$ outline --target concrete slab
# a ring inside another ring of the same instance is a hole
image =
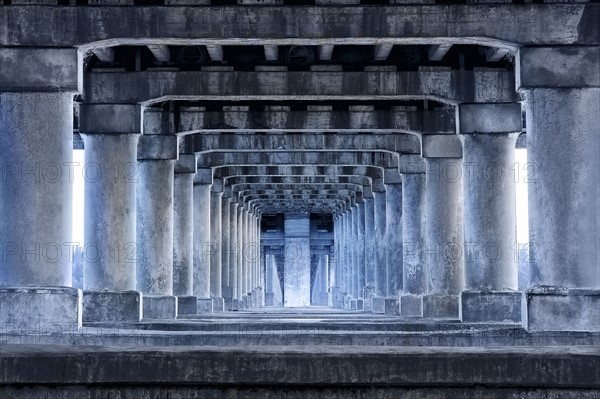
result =
[[[0,324],[4,330],[35,326],[50,326],[67,329],[78,328],[82,326],[82,293],[79,289],[64,287],[1,287],[0,292]]]
[[[143,301],[141,292],[135,291],[122,291],[118,292],[100,291],[83,291],[83,322],[139,322],[142,317],[142,305]]]
[[[177,316],[177,297],[173,296],[151,295],[143,295],[143,319],[175,319]]]

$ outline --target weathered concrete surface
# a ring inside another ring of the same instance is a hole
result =
[[[384,312],[385,314],[390,315],[400,315],[400,302],[398,298],[385,298],[384,307],[385,305]]]
[[[510,322],[520,323],[522,319],[521,311],[522,307],[523,293],[516,291],[512,292],[508,291],[477,291],[469,290],[462,292],[459,298],[460,304],[461,320],[468,322],[501,322],[505,323]]]
[[[212,299],[204,298],[197,298],[197,314],[213,313],[213,301]]]
[[[460,310],[459,301],[459,295],[429,294],[424,296],[423,297],[423,317],[438,319],[458,319]]]
[[[193,296],[177,296],[177,307],[178,315],[180,314],[182,315],[197,314],[197,298]]]
[[[173,319],[177,317],[178,309],[177,297],[166,295],[143,295],[143,319]]]
[[[423,300],[422,296],[416,295],[402,295],[399,302],[400,310],[400,315],[407,317],[423,317]]]
[[[204,299],[210,298],[210,258],[209,254],[210,246],[210,184],[202,183],[193,185],[194,208],[193,217],[193,234],[194,238],[193,245],[193,292],[196,297]],[[210,179],[212,182],[212,175]]]
[[[396,5],[390,6],[295,6],[245,7],[243,15],[239,15],[239,8],[234,6],[184,7],[173,5],[161,7],[3,7],[0,11],[0,45],[68,47],[107,40],[112,44],[157,43],[172,44],[240,44],[252,39],[270,38],[269,44],[356,44],[361,43],[376,44],[375,38],[385,38],[386,43],[419,43],[423,42],[480,43],[485,45],[512,44],[600,44],[600,32],[591,28],[600,15],[600,10],[594,5],[583,4],[539,5],[532,7],[504,4],[475,7],[471,5]],[[68,24],[63,26],[62,21],[92,21],[88,23]],[[47,26],[62,26],[60,30],[49,30]],[[302,24],[288,23],[295,20],[306,22]],[[136,38],[131,38],[132,28],[136,33]],[[197,27],[190,31],[189,26]]]
[[[285,214],[285,253],[284,276],[284,307],[310,306],[310,248],[309,241],[310,223],[309,216],[305,214]]]
[[[64,287],[20,287],[16,288],[0,287],[0,324],[5,331],[24,326],[47,325],[52,325],[60,329],[76,329],[82,325],[82,294],[80,289]]]
[[[83,322],[139,322],[143,316],[142,314],[143,306],[143,299],[141,293],[134,291],[123,291],[119,292],[113,291],[83,291]]]
[[[402,233],[403,229],[402,210],[402,185],[400,181],[400,175],[396,173],[398,181],[389,183],[386,174],[386,228],[385,239],[386,243],[387,287],[387,296],[397,296],[401,293],[403,281],[403,250]]]
[[[210,258],[210,298],[222,298],[222,213],[222,183],[217,180],[213,184],[210,195],[210,249],[208,255]],[[220,184],[214,184],[218,182]]]
[[[193,293],[193,216],[194,212],[193,201],[193,173],[175,173],[174,178],[173,221],[173,294],[177,296],[191,296]]]

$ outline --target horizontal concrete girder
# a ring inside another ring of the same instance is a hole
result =
[[[353,44],[437,44],[446,42],[495,46],[525,44],[600,44],[597,30],[582,30],[581,26],[600,20],[600,8],[595,4],[548,4],[524,7],[517,4],[477,5],[462,5],[429,5],[357,6],[291,6],[247,7],[225,6],[195,7],[175,6],[131,7],[74,7],[64,6],[42,7],[0,7],[0,46],[38,46],[61,47],[81,46],[85,49],[99,46],[163,44],[183,45],[188,44],[204,45],[211,44],[231,45],[238,44],[288,45]],[[54,26],[61,29],[47,29]]]
[[[84,74],[84,86],[83,99],[88,103],[135,103],[148,104],[173,100],[229,100],[234,99],[238,101],[257,100],[265,101],[304,100],[324,101],[329,100],[402,100],[429,99],[452,104],[464,102],[513,102],[518,100],[515,90],[515,79],[514,72],[498,69],[481,68],[470,71],[460,71],[442,67],[428,67],[418,71],[391,72],[383,71],[343,72],[319,72],[297,71],[290,72],[202,71],[153,71],[131,72],[92,72]]]
[[[260,152],[325,151],[329,152],[340,151],[346,152],[350,150],[355,151],[369,151],[397,153],[407,153],[420,154],[420,142],[418,137],[404,134],[369,134],[365,133],[345,134],[331,134],[317,133],[265,135],[247,134],[210,134],[204,133],[194,135],[194,152],[198,154],[206,154],[212,152]]]
[[[350,166],[357,165],[373,166],[383,168],[398,168],[399,162],[398,156],[390,153],[378,152],[302,152],[254,153],[229,152],[211,153],[198,155],[197,160],[198,168],[207,168],[223,166],[264,165],[346,165]]]
[[[310,198],[310,196],[314,196],[318,198],[330,198],[354,196],[357,191],[345,189],[336,190],[324,189],[299,190],[301,189],[284,190],[278,189],[247,189],[245,190],[238,191],[238,195],[243,198],[262,196],[289,196],[292,198]]]
[[[355,184],[336,183],[306,184],[281,184],[273,183],[261,184],[244,183],[240,184],[231,185],[232,191],[240,193],[246,190],[268,190],[289,191],[328,190],[353,190],[351,191],[359,192],[363,190],[363,186]]]
[[[315,109],[293,110],[286,106],[272,106],[266,105],[264,110],[260,111],[251,110],[246,106],[223,107],[223,111],[205,111],[205,107],[182,107],[178,113],[148,108],[144,113],[144,134],[163,134],[168,133],[185,134],[216,132],[265,132],[269,133],[280,132],[332,132],[407,133],[414,134],[455,133],[456,126],[454,109],[418,111],[412,107],[394,107],[390,110],[375,110],[373,106],[350,106],[348,110]],[[178,126],[173,128],[177,119]]]
[[[263,165],[247,165],[243,166],[215,166],[213,175],[215,179],[242,176],[252,176],[257,177],[268,176],[291,177],[299,177],[309,179],[313,177],[326,177],[335,178],[343,176],[362,176],[377,179],[383,179],[383,172],[381,168],[373,166],[353,166],[331,165],[322,166],[316,165],[290,165],[286,166],[282,165],[275,165],[271,166]]]
[[[272,186],[276,185],[287,186],[308,186],[331,185],[367,186],[371,184],[371,179],[363,176],[236,176],[224,179],[224,184],[233,187],[241,185],[268,185]]]

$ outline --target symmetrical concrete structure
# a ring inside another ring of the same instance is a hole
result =
[[[281,367],[278,356],[296,366],[299,373],[283,380],[226,373],[258,365],[252,354],[239,364],[228,354],[192,358],[226,374],[193,380],[201,386],[232,384],[241,392],[249,386],[292,381],[305,395],[331,388],[331,397],[346,397],[350,385],[378,387],[395,396],[416,385],[422,398],[435,393],[424,386],[470,387],[469,397],[480,395],[474,386],[514,389],[514,394],[552,382],[553,396],[593,394],[600,386],[587,370],[598,366],[600,355],[586,346],[600,343],[600,4],[592,2],[557,2],[465,1],[458,5],[436,0],[376,2],[360,0],[255,1],[187,0],[5,0],[0,9],[0,158],[2,165],[0,220],[0,360],[3,343],[29,342],[33,329],[51,325],[58,342],[127,346],[126,334],[104,334],[99,328],[123,328],[137,333],[136,343],[167,345],[187,343],[228,346],[230,325],[248,326],[254,332],[272,328],[278,333],[263,341],[275,345],[367,342],[359,345],[494,346],[578,345],[584,365],[571,358],[560,364],[562,349],[550,350],[535,360],[511,347],[457,372],[450,351],[429,381],[406,369],[393,369],[394,357],[375,350],[363,358],[334,347],[320,366],[287,359],[294,353],[265,350],[269,372]],[[83,372],[75,381],[54,374],[30,392],[33,396],[44,393],[44,384],[173,383],[173,396],[186,398],[186,366],[175,356],[173,373],[144,378],[111,370],[96,380]],[[73,149],[85,150],[84,183],[83,289],[74,288],[72,268]],[[528,281],[519,281],[520,248],[516,235],[515,183],[528,182],[529,236],[526,260]],[[0,368],[0,391],[37,384],[25,370],[18,345]],[[504,360],[545,370],[567,370],[553,381],[545,371],[519,381],[509,370],[497,378],[486,374]],[[298,328],[288,317],[326,319],[323,329],[343,332],[337,340],[316,334],[301,338],[287,333]],[[396,330],[421,332],[408,341],[380,334]],[[436,360],[427,351],[415,352],[424,370]],[[515,164],[515,148],[527,148],[528,164]],[[433,339],[429,332],[451,329],[464,334]],[[327,374],[345,364],[356,379]],[[260,332],[237,343],[262,344]],[[223,333],[200,339],[192,331],[211,331]],[[125,358],[114,370],[126,370],[135,360]],[[507,342],[502,329],[513,329],[515,342]],[[176,328],[192,334],[178,342]],[[306,372],[304,367],[325,367],[325,371]],[[93,357],[96,352],[83,350],[76,356]],[[86,327],[98,333],[94,339],[86,335]],[[164,371],[168,363],[149,366]],[[143,328],[161,333],[138,334]]]

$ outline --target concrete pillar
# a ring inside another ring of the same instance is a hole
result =
[[[175,162],[173,220],[173,293],[177,298],[178,314],[197,314],[196,298],[193,290],[194,263],[193,236],[194,229],[193,216],[194,212],[193,181],[196,168],[196,156],[192,154],[179,154],[179,159]]]
[[[211,250],[210,223],[210,210],[211,200],[210,190],[212,182],[212,169],[198,169],[194,177],[193,196],[194,201],[193,224],[194,231],[193,254],[194,252],[193,263],[194,272],[193,277],[193,292],[197,299],[197,313],[213,313],[213,305],[210,293],[210,254]]]
[[[242,205],[238,202],[238,225],[237,230],[238,238],[237,243],[238,243],[237,247],[236,266],[238,278],[238,288],[237,292],[238,294],[237,298],[241,306],[243,303],[243,298],[245,295],[244,287],[243,270],[243,253],[244,231],[244,210]]]
[[[244,307],[246,308],[248,304],[249,297],[248,296],[249,291],[248,272],[248,245],[247,247],[248,239],[248,225],[249,215],[246,206],[243,206],[242,217],[242,230],[241,249],[242,253],[241,266],[241,274],[242,288]]]
[[[140,128],[140,107],[136,105],[82,105],[80,109],[81,121],[80,129],[84,141],[86,162],[84,214],[85,220],[83,317],[84,321],[117,322],[121,321],[136,322],[142,318],[142,295],[136,291],[136,186],[141,177],[137,162],[137,150]]]
[[[351,209],[350,221],[351,237],[350,241],[351,257],[351,295],[353,300],[359,299],[360,294],[359,281],[359,245],[358,212],[359,214],[357,202]]]
[[[238,274],[237,270],[238,242],[238,207],[237,198],[232,197],[230,200],[230,216],[229,261],[229,281],[231,289],[232,301],[231,310],[238,310]]]
[[[423,316],[427,318],[459,318],[459,296],[464,287],[463,226],[462,196],[463,192],[462,163],[461,157],[462,153],[459,140],[455,135],[437,135],[435,136],[423,136],[423,153],[426,163],[426,194],[425,258],[427,266],[428,286],[428,294],[423,299]],[[426,146],[431,143],[432,149]]]
[[[387,258],[386,262],[387,266],[387,293],[385,313],[392,314],[399,314],[399,299],[402,289],[402,276],[403,272],[402,255],[403,251],[402,234],[402,228],[403,224],[402,215],[402,188],[401,177],[397,169],[385,169],[386,198],[386,252]]]
[[[60,92],[0,92],[0,156],[3,167],[3,175],[0,184],[0,233],[3,239],[0,266],[0,324],[4,330],[45,326],[51,323],[68,329],[81,327],[81,291],[71,287],[71,269],[70,256],[73,246],[71,233],[72,191],[72,100],[75,89],[62,87]],[[4,52],[23,52],[23,57],[28,57],[27,49],[0,49],[0,56]],[[20,72],[13,83],[19,86],[29,77]],[[11,73],[10,65],[2,65],[3,73]],[[49,65],[39,64],[47,74]],[[76,58],[73,70],[76,76]],[[39,61],[27,59],[27,63]]]
[[[231,302],[233,297],[232,286],[232,282],[230,279],[230,269],[231,265],[230,258],[231,254],[230,247],[230,240],[231,234],[230,217],[231,187],[229,186],[224,189],[222,200],[221,213],[222,234],[221,239],[222,246],[221,253],[222,275],[222,293],[225,304],[225,309],[231,310]]]
[[[220,312],[224,311],[224,301],[222,295],[222,260],[221,256],[222,250],[222,203],[223,185],[221,180],[213,180],[213,185],[211,186],[210,201],[210,294],[213,301],[213,312]]]
[[[357,215],[357,250],[358,254],[357,261],[357,276],[358,282],[357,286],[358,290],[357,292],[358,298],[365,299],[365,273],[366,255],[365,250],[366,246],[365,227],[365,202],[364,201],[357,203],[358,210]]]
[[[517,88],[525,99],[526,115],[528,164],[527,171],[520,167],[521,177],[528,180],[530,244],[529,242],[530,286],[526,294],[525,326],[529,330],[565,330],[598,331],[600,327],[600,246],[597,241],[600,234],[600,184],[600,158],[599,154],[600,98],[600,47],[522,47],[517,56]]]
[[[521,322],[521,294],[518,290],[518,264],[515,259],[516,223],[514,170],[516,140],[522,129],[521,104],[461,104],[456,112],[459,123],[459,137],[463,146],[465,267],[465,289],[461,295],[461,317],[462,321],[481,322],[499,322],[508,321]]]
[[[310,223],[309,215],[305,214],[301,214],[285,213],[285,250],[286,254],[285,259],[284,281],[285,291],[285,307],[301,307],[310,305]]]
[[[427,277],[424,253],[426,217],[425,208],[425,173],[406,173],[402,175],[403,237],[403,294],[400,299],[400,309],[401,315],[411,317],[423,317],[423,297],[427,292]]]
[[[374,199],[371,192],[369,196],[364,198],[365,204],[365,220],[364,218],[365,231],[364,235],[365,239],[365,279],[364,290],[365,310],[372,311],[372,301],[375,294],[375,283],[376,279],[375,272],[376,259],[375,257],[376,253],[375,249],[376,243],[374,229],[375,229],[374,220]]]
[[[144,135],[139,138],[137,155],[138,163],[138,176],[136,200],[137,204],[136,236],[137,242],[137,267],[136,272],[137,288],[143,295],[143,319],[174,319],[177,315],[177,301],[173,294],[173,199],[174,161],[178,155],[178,144],[176,135]]]
[[[385,187],[382,182],[378,182],[377,186],[373,185],[374,205],[374,232],[376,240],[375,284],[375,293],[373,301],[373,313],[384,313],[384,302],[387,295],[387,259],[385,241],[386,215],[386,196]]]
[[[344,215],[344,241],[345,263],[344,269],[345,279],[345,292],[344,307],[349,309],[349,304],[352,297],[352,249],[351,242],[352,244],[351,217],[351,208],[349,205]]]

